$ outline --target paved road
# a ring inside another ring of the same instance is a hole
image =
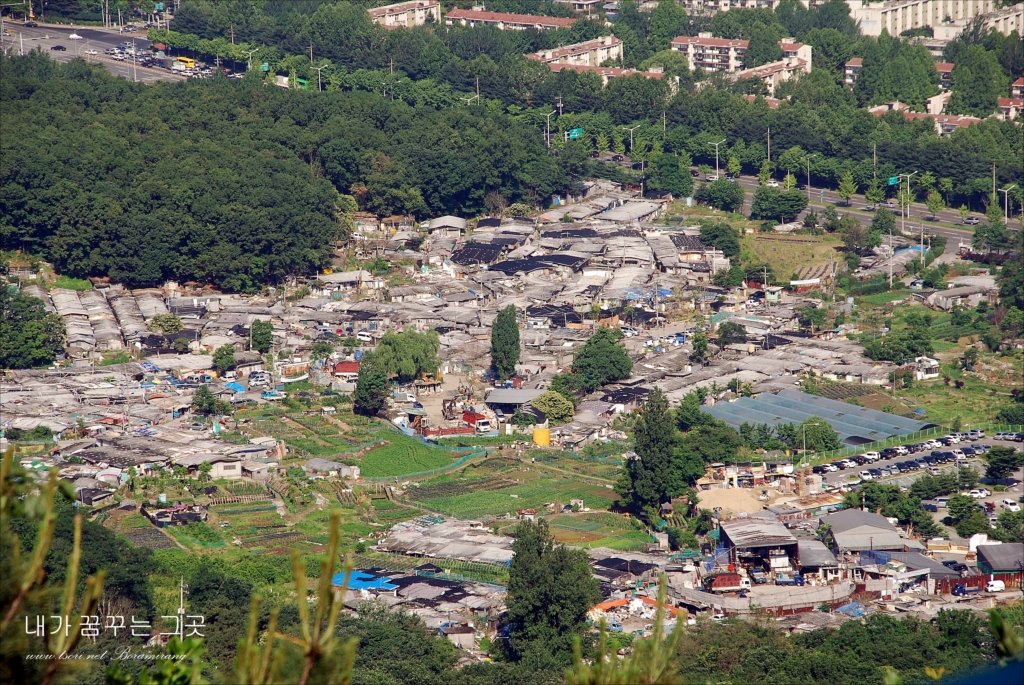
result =
[[[133,38],[130,34],[123,34],[110,30],[46,26],[36,27],[25,27],[19,24],[5,21],[4,27],[12,31],[13,35],[3,35],[0,44],[8,54],[27,53],[38,47],[56,61],[65,62],[81,57],[91,62],[104,64],[112,74],[132,80],[149,83],[160,81],[180,81],[186,78],[165,70],[139,67],[130,61],[116,61],[101,53]],[[147,39],[135,36],[135,45],[141,50],[149,49],[150,43]],[[63,45],[67,51],[53,51],[49,49],[56,45]],[[82,40],[69,40],[68,36],[72,33],[82,36]],[[98,55],[83,54],[88,50],[97,50]]]

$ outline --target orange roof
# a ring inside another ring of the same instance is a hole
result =
[[[626,605],[630,603],[631,599],[622,599],[610,600],[594,606],[591,610],[598,610],[607,611],[610,609]],[[641,596],[636,599],[639,599],[645,604],[656,607],[658,604],[657,600],[644,596]],[[664,609],[673,617],[678,614],[678,608],[667,605],[664,605]]]
[[[849,67],[859,66],[863,66],[863,58],[857,57],[852,58],[846,62],[846,66]]]
[[[953,63],[937,62],[935,66],[936,66],[937,71],[942,72],[947,72],[952,71],[955,65]]]

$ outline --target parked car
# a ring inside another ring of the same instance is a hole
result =
[[[863,480],[872,480],[876,477],[868,470],[864,470],[859,473],[860,478]]]
[[[1002,592],[1006,589],[1005,585],[1005,581],[1001,580],[991,580],[986,584],[985,591],[988,592]]]
[[[967,572],[969,570],[967,566],[961,562],[954,560],[946,560],[940,563],[944,566],[948,568],[959,573]]]
[[[33,21],[26,21],[23,25],[26,27],[38,27],[38,23]]]
[[[994,436],[994,440],[1012,440],[1013,433],[1003,432],[997,432]]]
[[[976,489],[969,491],[968,496],[978,499],[984,498],[986,495],[979,490]]]
[[[975,451],[980,450],[984,451],[982,452],[987,452],[992,449],[992,444],[982,443],[974,446]]]
[[[889,467],[884,467],[879,469],[880,475],[881,473],[880,477],[887,477],[893,474]]]
[[[1011,512],[1017,512],[1021,511],[1020,505],[1012,500],[1008,499],[1004,499],[1001,503],[1001,507]]]
[[[55,45],[50,48],[51,51],[66,51],[66,47],[62,45]]]
[[[899,445],[893,448],[899,456],[904,456],[910,453],[906,446]]]
[[[879,453],[874,451],[868,451],[870,452],[865,452],[862,456],[866,458],[870,462],[874,462],[880,459]]]

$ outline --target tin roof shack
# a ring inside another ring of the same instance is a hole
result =
[[[211,469],[209,474],[212,480],[224,479],[233,480],[242,478],[241,458],[229,455],[206,453],[195,454],[177,457],[172,460],[175,465],[186,467],[191,477],[198,477],[200,472],[200,466],[206,463],[210,464]]]
[[[454,559],[494,565],[505,565],[513,556],[511,538],[490,534],[480,522],[427,516],[394,525],[387,537],[376,546],[377,551],[441,559]]]
[[[819,525],[830,525],[829,533],[833,550],[837,552],[858,552],[866,550],[880,550],[904,552],[925,550],[925,546],[920,541],[903,538],[893,523],[881,515],[854,509],[849,509],[819,518]]]
[[[615,557],[607,557],[592,562],[593,574],[599,580],[617,585],[631,585],[638,581],[653,579],[660,567],[656,564],[650,563],[629,558]]]
[[[1003,580],[1008,588],[1019,585],[1024,575],[1024,543],[1005,543],[1003,544],[983,544],[977,546],[978,562],[979,570],[992,576],[992,580]]]
[[[150,509],[142,506],[140,513],[147,517],[159,528],[176,525],[184,525],[194,522],[206,522],[208,515],[208,510],[206,506],[196,505],[179,504],[168,508]]]
[[[958,288],[936,291],[927,298],[928,303],[933,306],[947,311],[958,305],[962,305],[972,308],[982,301],[990,299],[989,293],[995,293],[996,289],[991,286],[966,286]]]
[[[311,458],[302,466],[307,475],[311,477],[334,477],[349,478],[357,480],[359,478],[360,470],[358,466],[352,466],[341,463],[318,458]]]
[[[441,627],[439,632],[457,647],[461,649],[470,650],[476,647],[475,629],[468,625],[463,624],[459,625],[450,625]]]
[[[460,237],[465,234],[467,225],[466,219],[447,215],[433,219],[429,222],[428,229],[431,237]]]
[[[776,519],[750,517],[727,520],[720,523],[720,541],[728,551],[731,562],[744,565],[751,564],[776,572],[791,572],[798,553],[796,538]]]
[[[817,575],[818,579],[825,582],[839,578],[840,572],[838,561],[831,551],[819,540],[798,540],[798,563],[801,570],[801,575],[807,580],[809,576]]]

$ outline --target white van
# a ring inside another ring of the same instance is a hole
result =
[[[994,580],[988,582],[985,587],[985,592],[1001,592],[1005,591],[1005,585],[1004,581],[1000,580]]]
[[[369,343],[373,341],[373,339],[370,333],[366,331],[359,331],[356,335],[356,339],[361,342],[365,342]]]

